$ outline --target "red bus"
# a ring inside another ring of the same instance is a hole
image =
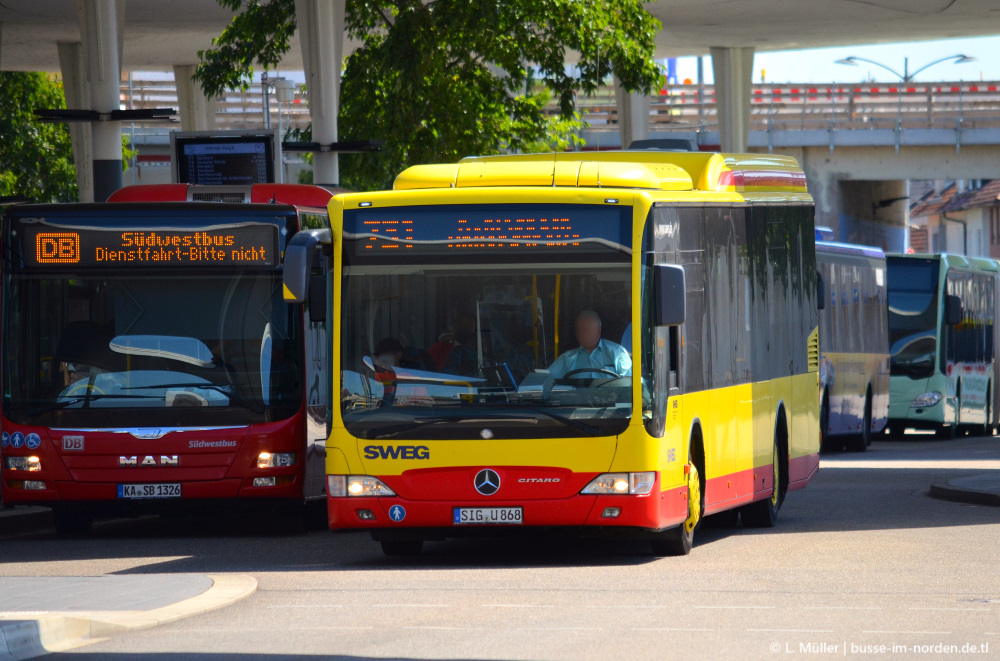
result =
[[[51,506],[59,533],[77,533],[89,530],[94,517],[201,510],[212,504],[302,508],[308,500],[322,500],[330,377],[325,372],[326,305],[320,300],[311,308],[285,304],[282,293],[282,256],[286,243],[300,231],[326,231],[331,191],[315,186],[271,184],[221,187],[170,185],[124,187],[103,204],[15,205],[5,211],[0,229],[3,245],[0,328],[2,398],[0,495],[4,504]]]

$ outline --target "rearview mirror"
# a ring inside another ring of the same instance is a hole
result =
[[[313,264],[319,250],[320,244],[330,244],[332,240],[330,231],[326,229],[300,231],[294,235],[285,248],[282,279],[283,283],[283,297],[286,302],[293,303],[304,303],[309,297],[311,287],[310,278]]]
[[[676,265],[663,264],[654,266],[653,275],[654,320],[656,326],[677,326],[684,323],[686,310],[685,273],[683,267]]]

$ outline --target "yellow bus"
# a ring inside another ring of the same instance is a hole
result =
[[[471,157],[456,163],[410,167],[398,176],[391,191],[336,195],[329,206],[331,229],[300,233],[291,240],[284,257],[284,295],[290,301],[308,301],[315,313],[326,300],[337,406],[331,406],[326,453],[328,519],[333,530],[368,530],[387,555],[419,554],[424,541],[528,527],[588,528],[649,539],[656,555],[686,555],[702,517],[720,512],[749,526],[774,526],[786,492],[804,487],[818,470],[819,414],[817,279],[812,200],[795,159],[780,156],[646,151]]]

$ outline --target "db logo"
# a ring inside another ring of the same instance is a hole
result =
[[[36,235],[36,255],[39,263],[77,263],[80,259],[79,235],[75,233],[62,233],[44,232]]]

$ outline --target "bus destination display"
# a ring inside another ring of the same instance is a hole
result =
[[[430,212],[422,210],[409,212],[398,209],[359,211],[352,214],[353,220],[345,218],[345,238],[353,239],[357,254],[406,250],[436,251],[481,250],[505,252],[526,250],[579,248],[585,244],[596,244],[617,250],[628,243],[624,235],[627,226],[618,207],[604,208],[516,208],[501,206],[497,208],[446,208]]]
[[[266,224],[252,224],[238,227],[193,229],[132,229],[124,230],[22,225],[24,236],[25,265],[29,267],[81,266],[117,268],[186,266],[190,267],[225,266],[275,267],[279,263],[277,227]]]

